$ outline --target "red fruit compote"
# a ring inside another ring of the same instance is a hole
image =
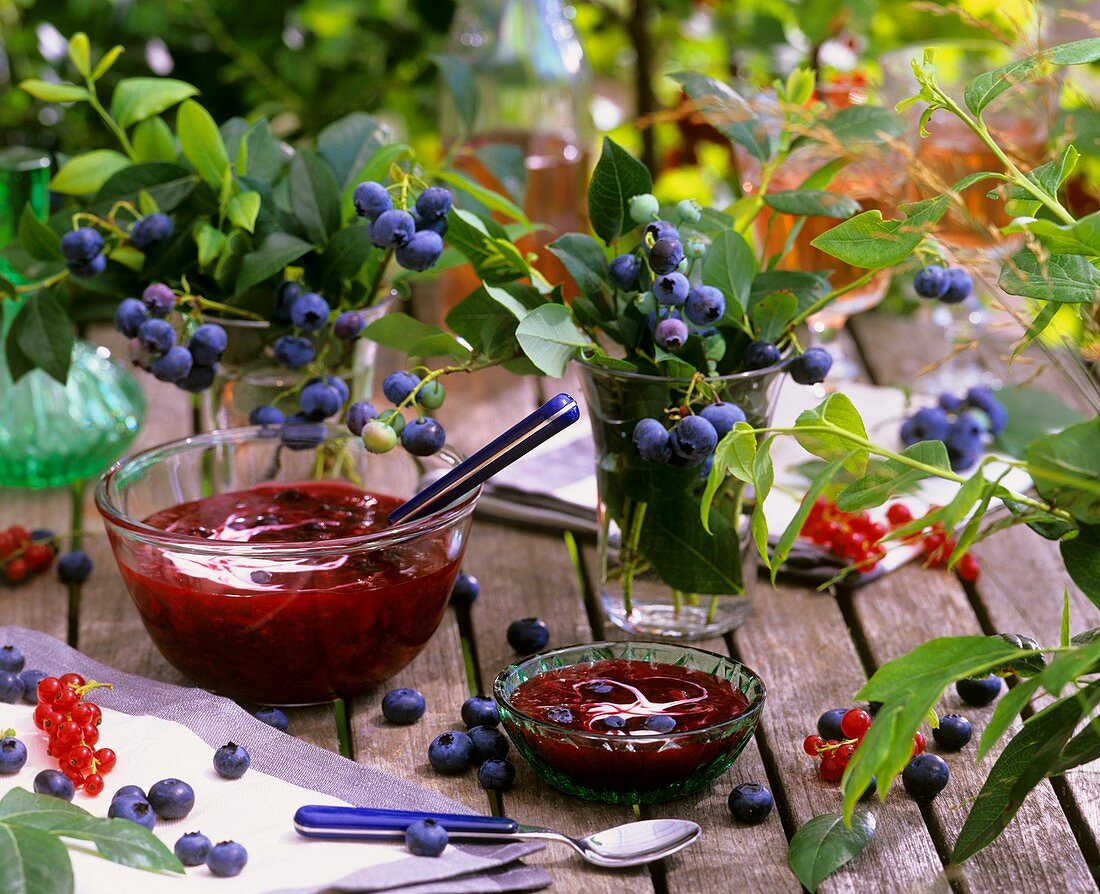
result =
[[[343,481],[270,482],[182,503],[149,515],[143,524],[179,537],[179,547],[130,541],[109,524],[108,529],[127,586],[157,647],[175,667],[201,686],[262,704],[306,704],[355,695],[391,677],[416,655],[438,627],[460,564],[468,519],[459,525],[390,540],[370,537],[386,530],[388,513],[403,501],[396,497],[367,492]]]
[[[728,767],[752,733],[764,697],[763,686],[750,670],[722,656],[679,646],[635,643],[580,646],[532,659],[505,672],[497,681],[497,695],[505,725],[517,746],[547,780],[573,794],[599,800],[633,803],[666,800],[699,789]],[[573,663],[561,652],[580,652]],[[606,647],[619,645],[620,657]]]

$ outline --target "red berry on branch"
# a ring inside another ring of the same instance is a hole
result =
[[[911,512],[908,507],[900,503],[896,503],[889,506],[886,513],[888,522],[894,527],[899,527],[912,521],[913,517]]]
[[[912,756],[915,757],[924,752],[926,744],[925,736],[920,732],[915,732],[913,739],[913,743]]]
[[[869,713],[861,709],[853,708],[846,713],[841,720],[841,730],[846,737],[854,739],[862,736],[871,725],[872,719]]]
[[[98,795],[103,791],[105,783],[101,774],[94,773],[85,777],[84,782],[84,789],[86,793],[92,796]]]
[[[25,579],[30,570],[25,559],[21,558],[17,558],[9,561],[3,567],[4,573],[8,579],[13,582],[18,582]]]
[[[100,748],[95,753],[94,757],[98,772],[102,774],[108,774],[115,766],[117,758],[115,752],[109,748]]]
[[[848,743],[839,746],[836,750],[834,759],[841,769],[846,768],[852,757],[855,751],[855,745]]]
[[[88,723],[82,727],[82,735],[84,743],[93,747],[98,743],[99,737],[99,728],[93,723]]]
[[[825,741],[820,735],[813,735],[806,737],[803,743],[803,749],[807,755],[813,756],[817,756],[820,750],[825,745]]]
[[[965,553],[960,559],[956,567],[957,573],[962,580],[972,583],[976,581],[980,575],[980,565],[977,559],[969,553]]]
[[[60,677],[61,683],[75,688],[85,685],[85,680],[81,675],[74,673],[66,673]]]
[[[54,698],[62,687],[60,680],[55,677],[46,677],[39,681],[37,689],[38,699],[40,703],[52,703]]]

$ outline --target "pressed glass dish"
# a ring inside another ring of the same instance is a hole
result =
[[[477,491],[428,518],[356,536],[321,534],[281,541],[215,539],[182,525],[176,531],[150,525],[145,520],[193,501],[225,499],[217,508],[245,506],[240,492],[264,492],[290,518],[297,510],[300,529],[322,531],[329,522],[312,521],[295,508],[310,494],[310,486],[345,488],[349,484],[389,498],[389,508],[416,492],[421,477],[454,467],[462,457],[448,448],[428,458],[416,458],[399,449],[384,455],[370,454],[345,427],[312,425],[301,427],[321,439],[283,440],[278,429],[253,427],[216,431],[156,447],[117,463],[100,481],[96,497],[123,580],[155,645],[172,665],[200,686],[260,704],[308,704],[355,696],[388,679],[411,661],[429,640],[443,616],[464,553]],[[274,518],[256,524],[281,525],[285,520]]]
[[[765,700],[765,687],[758,674],[735,660],[712,652],[670,643],[644,642],[598,642],[567,647],[528,658],[503,670],[495,680],[494,693],[503,725],[514,744],[542,780],[567,793],[585,799],[610,803],[652,803],[676,799],[704,789],[731,766],[754,732]],[[518,686],[546,672],[616,659],[671,665],[704,672],[729,682],[748,701],[745,709],[697,729],[639,736],[614,735],[574,729],[523,713],[511,700]]]

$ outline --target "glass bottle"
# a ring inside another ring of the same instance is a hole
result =
[[[68,378],[64,386],[40,370],[35,369],[13,382],[3,347],[12,324],[25,303],[36,299],[32,292],[0,301],[0,487],[48,487],[74,482],[99,473],[122,454],[134,438],[144,418],[145,404],[141,387],[123,365],[113,360],[108,349],[77,342],[74,346]],[[48,210],[49,156],[19,147],[0,151],[0,249],[17,240],[18,222],[25,207],[44,220]],[[18,286],[26,281],[0,255],[0,275]]]
[[[520,241],[521,250],[540,253],[539,270],[552,284],[569,280],[561,264],[544,247],[565,231],[586,231],[585,199],[590,163],[591,125],[590,121],[591,75],[572,22],[573,10],[558,0],[473,0],[459,5],[449,36],[449,52],[465,60],[473,71],[478,99],[476,118],[467,132],[459,119],[450,90],[442,89],[441,133],[446,146],[465,140],[453,164],[480,182],[504,193],[502,185],[475,153],[492,144],[516,146],[523,152],[526,181],[524,209],[531,220],[549,227]],[[478,284],[468,266],[444,284],[450,304],[459,301]]]

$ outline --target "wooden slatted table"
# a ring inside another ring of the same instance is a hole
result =
[[[1100,624],[1100,612],[1067,580],[1054,545],[1014,528],[978,547],[984,571],[976,586],[965,585],[950,573],[907,567],[841,599],[797,587],[754,584],[755,609],[744,626],[728,637],[700,645],[736,656],[760,672],[770,691],[759,732],[732,769],[708,792],[679,802],[645,807],[642,817],[683,816],[701,822],[706,833],[698,844],[666,861],[624,874],[595,870],[556,846],[531,858],[551,870],[555,891],[593,893],[797,892],[801,888],[786,866],[786,841],[815,814],[837,810],[838,788],[820,783],[800,744],[823,709],[844,705],[873,669],[927,639],[947,634],[1017,632],[1051,643],[1057,636],[1060,613],[1058,594],[1068,586],[1077,630]],[[423,721],[408,728],[382,724],[379,691],[354,700],[342,710],[329,706],[290,710],[291,734],[436,789],[476,810],[504,812],[524,821],[580,834],[633,818],[630,808],[581,803],[541,784],[519,759],[517,786],[502,798],[488,799],[471,774],[455,778],[435,775],[426,764],[426,745],[434,735],[457,724],[460,704],[471,693],[488,690],[496,673],[514,658],[503,636],[508,619],[536,614],[548,622],[553,646],[617,635],[604,627],[582,563],[593,561],[591,542],[571,552],[563,535],[533,532],[477,520],[468,549],[465,568],[482,579],[482,596],[463,620],[450,611],[424,653],[392,682],[421,689],[429,706]],[[879,829],[871,847],[822,885],[821,891],[1067,892],[1096,890],[1100,867],[1100,770],[1083,767],[1054,782],[1042,782],[1001,839],[962,866],[943,866],[966,813],[995,754],[976,768],[965,753],[951,759],[952,783],[928,808],[919,808],[897,785],[885,805],[875,805]],[[123,670],[173,682],[185,682],[156,652],[126,594],[94,509],[90,489],[83,495],[84,547],[97,563],[73,619],[77,646],[94,658]],[[541,401],[555,385],[494,370],[448,380],[449,398],[439,413],[453,444],[464,451],[477,447]],[[922,362],[917,320],[869,314],[855,321],[846,337],[868,380],[879,384],[909,380]],[[50,574],[22,587],[0,589],[0,623],[36,628],[63,639],[67,636],[68,593]],[[71,492],[0,492],[0,523],[69,530],[75,506]],[[134,448],[142,448],[190,433],[192,417],[185,394],[142,376],[154,409]],[[731,821],[724,802],[732,785],[748,780],[768,783],[778,808],[760,827],[741,827]],[[1043,376],[1041,384],[1072,402],[1074,394],[1055,377]],[[115,350],[123,347],[118,335],[98,328],[92,335]],[[966,712],[980,727],[993,709],[966,707]],[[999,369],[1000,351],[983,349],[981,359]],[[954,696],[949,694],[941,708],[958,709]]]

